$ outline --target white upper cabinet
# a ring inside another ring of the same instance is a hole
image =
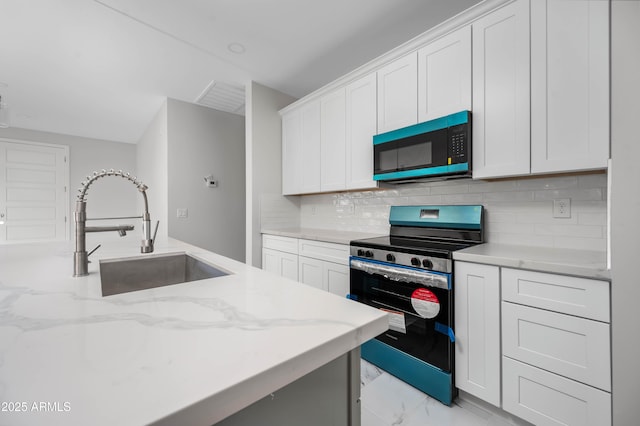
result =
[[[302,130],[301,109],[296,109],[283,114],[282,119],[282,189],[283,195],[297,194],[302,192],[301,169],[301,165],[302,149],[301,145],[302,135]]]
[[[466,26],[439,39],[418,50],[418,122],[422,122],[451,114],[463,110],[471,110],[471,83],[472,79],[471,68],[471,26]]]
[[[346,110],[345,87],[333,91],[329,94],[322,97],[320,102],[321,106],[320,147],[321,154],[320,158],[321,174],[320,172],[321,180],[320,191],[331,191],[342,190],[346,188],[346,160],[345,156],[346,152]]]
[[[413,52],[384,66],[377,71],[377,81],[378,91],[377,95],[378,115],[378,133],[382,133],[417,123],[417,53]]]
[[[536,0],[531,2],[531,140],[531,173],[560,172],[585,169],[606,168],[609,152],[609,2],[600,0]]]
[[[282,132],[283,136],[282,143],[283,195],[319,192],[321,187],[320,182],[320,100],[313,100],[303,105],[299,108],[293,109],[284,114],[282,118]]]
[[[529,29],[529,0],[517,0],[479,19],[472,24],[473,40],[473,119],[472,134],[473,178],[483,178],[530,174],[530,68]]]
[[[373,180],[373,136],[377,132],[376,83],[376,74],[372,73],[350,84],[346,88],[346,189],[359,189],[374,188],[378,186],[377,182]]]

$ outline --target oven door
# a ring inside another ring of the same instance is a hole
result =
[[[451,372],[453,367],[452,294],[450,289],[451,275],[395,265],[351,256],[350,263],[350,298],[385,311],[389,313],[389,330],[375,338],[414,357],[426,362],[446,372]]]

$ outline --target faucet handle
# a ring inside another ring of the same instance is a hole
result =
[[[97,250],[101,247],[101,244],[99,244],[87,254],[87,258]],[[91,263],[89,260],[88,263]]]
[[[152,239],[152,242],[155,243],[157,233],[159,224],[159,219],[156,223],[156,224],[154,232]]]

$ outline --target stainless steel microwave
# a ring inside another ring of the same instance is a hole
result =
[[[413,181],[428,178],[442,178],[471,177],[471,114],[468,110],[453,114],[381,134],[373,136],[374,152],[374,180],[381,181]]]

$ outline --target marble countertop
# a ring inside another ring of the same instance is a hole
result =
[[[606,253],[597,251],[577,250],[522,246],[487,243],[454,252],[454,260],[490,264],[499,266],[562,274],[594,279],[611,280],[611,275],[607,267]]]
[[[260,233],[266,234],[320,241],[342,244],[348,244],[353,240],[369,238],[381,236],[382,234],[369,233],[337,230],[309,228],[304,228],[294,227],[296,228],[272,229],[262,229]]]
[[[375,309],[266,272],[219,255],[173,240],[157,242],[155,253],[185,251],[232,273],[227,276],[105,297],[101,296],[98,259],[138,256],[138,247],[116,242],[106,244],[92,256],[88,277],[72,278],[72,244],[25,244],[0,246],[0,383],[0,425],[60,424],[123,425],[160,424],[211,425],[353,349],[387,329],[386,315]]]

